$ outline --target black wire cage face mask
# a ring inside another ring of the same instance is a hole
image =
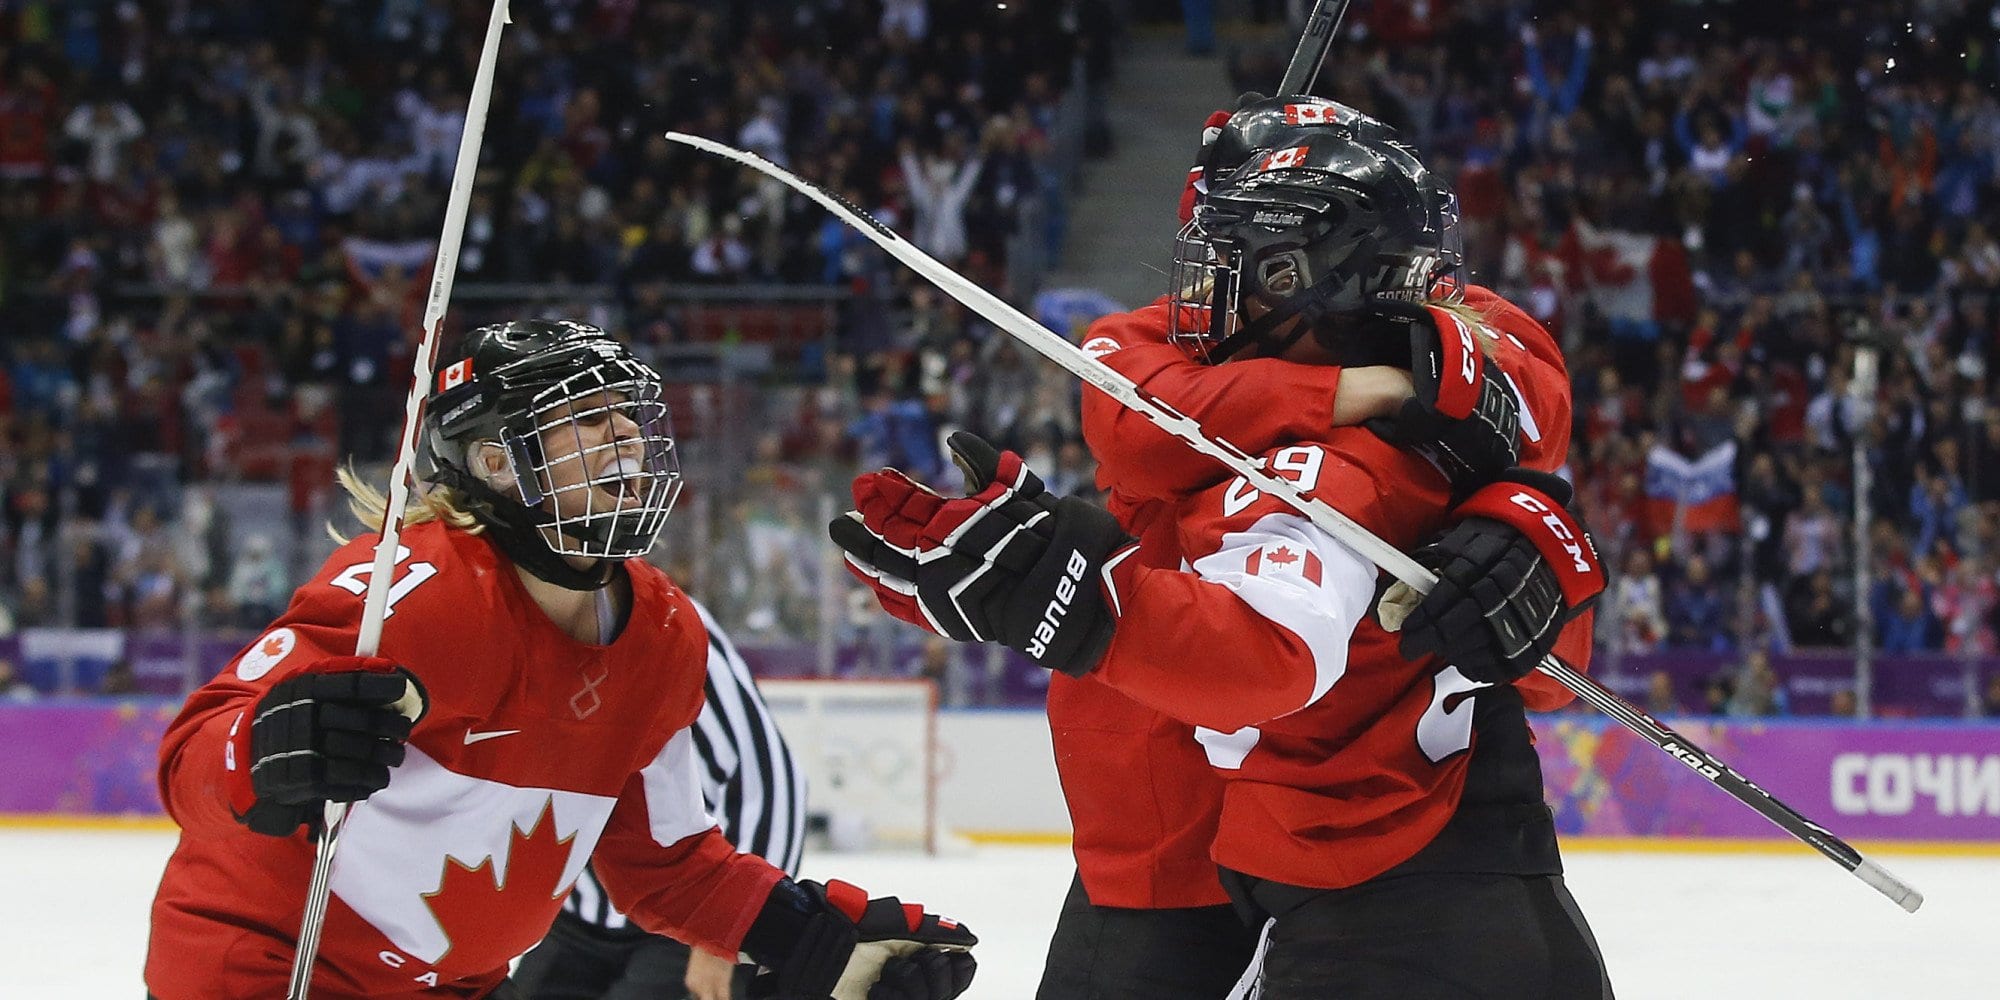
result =
[[[1341,193],[1330,196],[1295,185],[1226,188],[1211,195],[1177,237],[1173,276],[1174,302],[1168,338],[1198,359],[1216,364],[1249,345],[1258,326],[1245,307],[1257,303],[1259,316],[1294,313],[1305,303],[1338,295],[1340,284],[1353,284],[1346,261],[1364,252],[1374,221],[1368,212],[1357,213]]]
[[[501,441],[512,476],[511,492],[522,505],[543,515],[539,535],[559,555],[623,560],[643,556],[653,548],[684,483],[660,378],[650,367],[629,358],[608,359],[563,379],[533,397],[522,432],[504,431]]]
[[[1327,273],[1309,250],[1314,234],[1325,232],[1324,220],[1291,208],[1261,208],[1247,214],[1231,214],[1223,207],[1203,205],[1177,235],[1173,265],[1169,341],[1203,362],[1218,363],[1235,352],[1226,347],[1244,326],[1246,301],[1254,297],[1269,309],[1313,287]],[[1261,231],[1246,238],[1242,229],[1245,216],[1280,220],[1283,231]]]
[[[1170,306],[1168,339],[1192,357],[1210,363],[1210,348],[1234,334],[1241,304],[1235,253],[1213,241],[1203,226],[1200,211],[1176,233],[1170,272]]]

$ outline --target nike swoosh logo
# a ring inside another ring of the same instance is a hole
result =
[[[484,733],[468,730],[464,738],[464,744],[468,746],[487,740],[510,735],[518,734],[521,730],[504,730],[485,732]]]

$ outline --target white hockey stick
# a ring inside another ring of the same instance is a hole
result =
[[[892,256],[1002,330],[1239,475],[1258,490],[1277,497],[1309,517],[1317,525],[1420,593],[1428,593],[1437,579],[1427,568],[1319,499],[1301,493],[1292,483],[1270,472],[1261,460],[1206,434],[1198,423],[1142,390],[1131,381],[975,283],[942,264],[851,204],[757,155],[693,135],[669,131],[666,138],[751,167],[809,197],[851,225]],[[1717,758],[1551,655],[1538,667],[1569,690],[1852,873],[1910,913],[1923,903],[1921,893],[1820,826],[1782,803]]]
[[[398,455],[391,477],[381,532],[375,551],[354,655],[373,657],[379,648],[396,563],[422,406],[430,383],[438,329],[450,297],[490,101],[502,26],[510,22],[507,0],[494,0],[469,102],[451,186],[423,322],[423,336],[414,361],[414,376],[406,404]],[[330,801],[324,807],[324,829],[319,838],[288,991],[289,1000],[306,1000],[329,901],[331,867],[350,806]],[[413,688],[396,707],[414,720],[422,707]]]

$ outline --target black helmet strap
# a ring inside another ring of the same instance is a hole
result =
[[[1234,332],[1207,350],[1210,363],[1220,363],[1251,345],[1265,342],[1273,330],[1293,317],[1307,312],[1310,305],[1318,298],[1317,288],[1287,300],[1258,318],[1242,325]],[[1270,343],[1270,354],[1278,354],[1289,348],[1311,330],[1314,325],[1310,316],[1280,341]]]
[[[620,561],[601,557],[587,570],[579,570],[549,548],[534,528],[521,529],[509,524],[490,524],[488,530],[495,542],[512,561],[540,580],[568,590],[585,592],[598,590],[611,582],[620,567]]]
[[[545,522],[537,513],[455,466],[443,465],[441,479],[479,506],[476,515],[486,526],[496,545],[514,562],[540,580],[572,591],[594,591],[610,583],[618,567],[619,560],[599,559],[587,570],[579,570],[551,549],[540,534]]]
[[[1210,363],[1219,363],[1253,344],[1266,343],[1268,352],[1273,355],[1282,353],[1309,333],[1315,333],[1324,321],[1337,314],[1332,301],[1342,291],[1345,281],[1325,278],[1283,301],[1261,316],[1241,324],[1237,330],[1208,350]],[[1272,332],[1295,316],[1303,318],[1294,329],[1279,340],[1269,340]],[[1374,240],[1357,249],[1357,254],[1372,251]],[[1326,337],[1316,337],[1325,344]]]

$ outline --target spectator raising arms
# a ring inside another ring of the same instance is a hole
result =
[[[1759,600],[1777,631],[1835,643],[1854,626],[1852,515],[1866,499],[1880,580],[1931,557],[1929,649],[1983,634],[1959,600],[1985,587],[1952,567],[2000,546],[2000,233],[2000,94],[1993,89],[1989,12],[1977,4],[1859,0],[1830,18],[1768,19],[1753,5],[1655,5],[1534,17],[1507,3],[1375,10],[1324,85],[1411,139],[1456,191],[1469,258],[1497,266],[1482,276],[1563,340],[1587,413],[1567,464],[1610,551],[1651,553],[1632,597],[1625,648],[1711,647],[1718,641],[1692,561],[1700,557],[1732,623]],[[335,459],[385,460],[477,51],[446,43],[476,30],[476,4],[246,4],[33,4],[0,67],[0,453],[0,596],[27,625],[99,626],[223,620],[244,531],[206,569],[154,554],[127,559],[118,536],[141,505],[172,521],[189,484],[294,483],[296,537],[272,542],[309,565]],[[536,312],[571,294],[646,353],[757,339],[761,310],[711,298],[741,283],[824,286],[830,317],[775,374],[843,393],[823,425],[853,430],[787,449],[822,484],[861,452],[933,475],[942,431],[967,427],[1038,458],[1080,442],[1071,387],[1011,357],[978,319],[920,302],[912,278],[810,203],[672,148],[659,135],[670,127],[735,141],[793,165],[1013,300],[1025,301],[1062,251],[1077,155],[1099,149],[1121,118],[1104,94],[1120,4],[935,4],[902,0],[734,11],[692,2],[519,4],[504,101],[495,101],[459,266],[471,311]],[[1739,517],[1674,539],[1646,518],[1645,455],[1658,442],[1693,457],[1728,440],[1745,460],[1726,483]],[[1856,395],[1854,342],[1877,345],[1876,391]],[[733,511],[744,483],[717,478],[711,512]],[[1275,74],[1244,58],[1242,89],[1268,87]],[[782,422],[790,397],[740,422]],[[1856,448],[1875,488],[1854,497]],[[719,541],[745,529],[713,512]],[[874,373],[849,393],[840,371]],[[695,309],[679,287],[707,282]]]

